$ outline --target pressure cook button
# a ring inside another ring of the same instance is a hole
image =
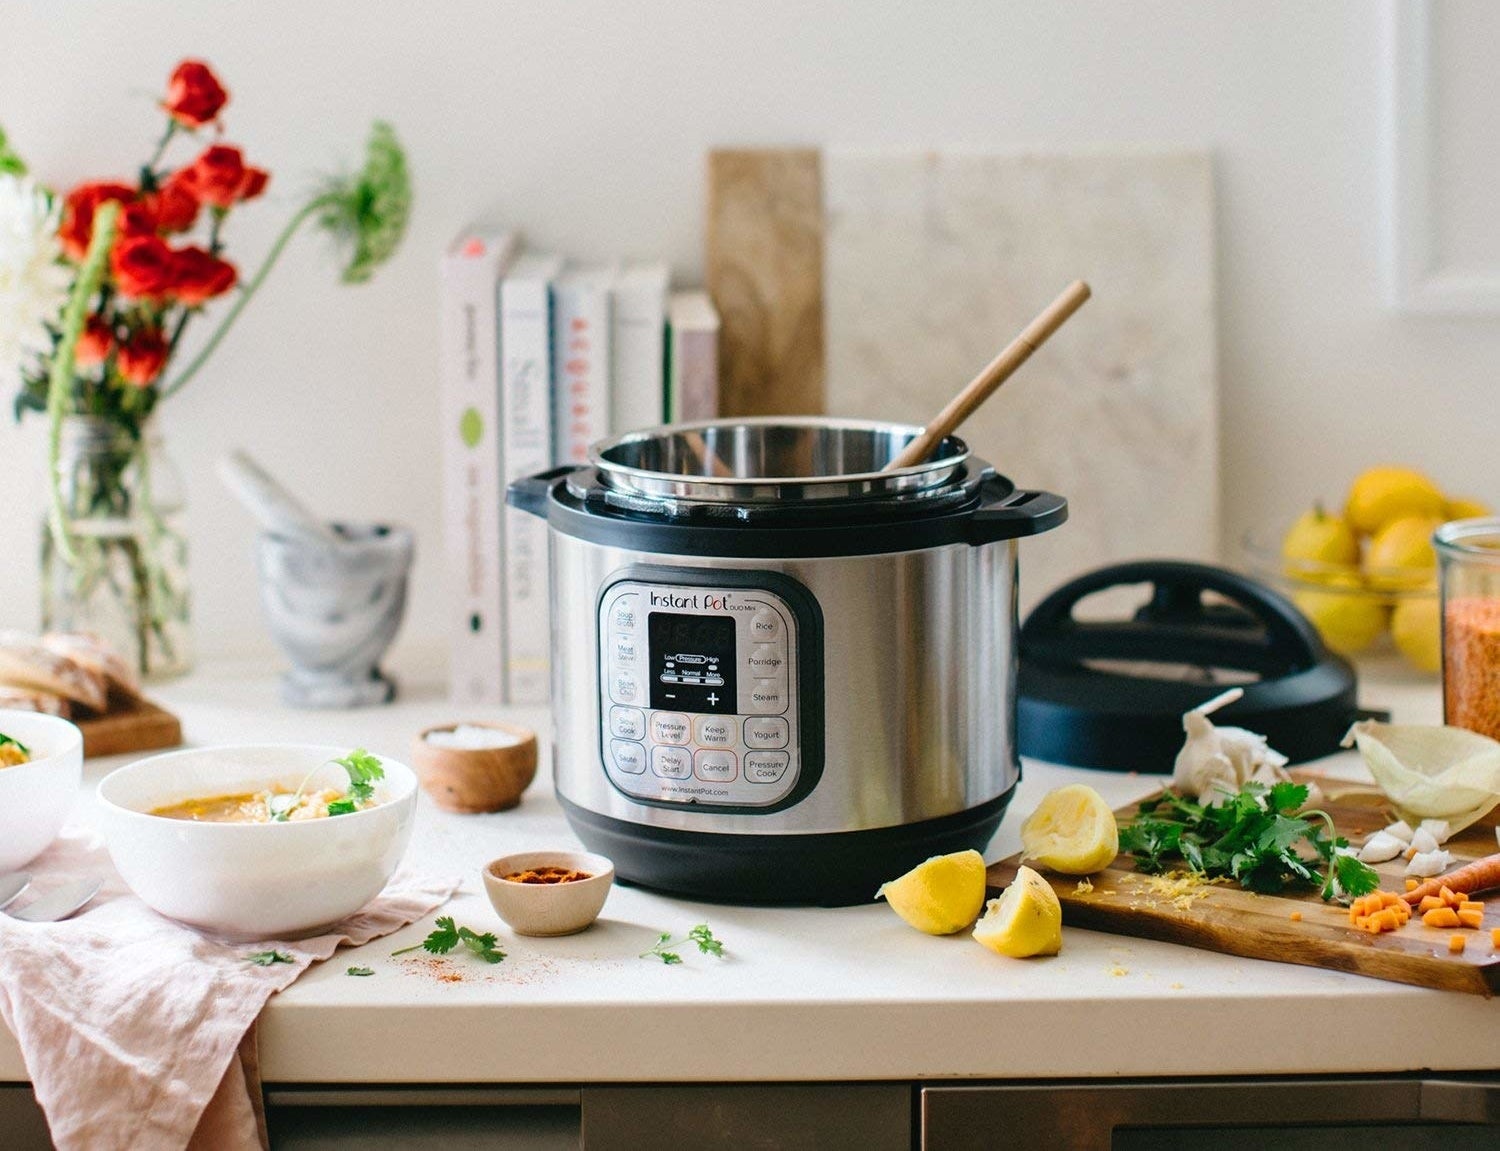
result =
[[[744,758],[745,779],[751,783],[770,784],[779,782],[783,777],[790,763],[789,753],[782,751],[748,751]]]
[[[750,711],[758,713],[771,714],[785,712],[787,705],[787,695],[785,679],[757,679],[752,682],[750,694]]]
[[[744,739],[747,747],[759,749],[777,749],[786,747],[789,740],[789,726],[786,719],[779,717],[747,718],[744,723]]]
[[[628,740],[641,740],[645,733],[645,717],[643,712],[638,708],[614,706],[610,709],[609,716],[610,734],[616,738]]]
[[[730,782],[736,779],[738,772],[737,758],[733,752],[708,749],[696,751],[694,759],[694,770],[698,779],[708,782]]]
[[[779,643],[759,643],[752,648],[747,658],[747,663],[753,676],[771,678],[784,677],[786,669],[786,657],[784,647]]]
[[[660,777],[670,779],[685,779],[690,777],[692,773],[691,757],[686,748],[659,746],[652,749],[651,758],[651,766],[653,773]]]
[[[628,593],[620,596],[611,605],[608,616],[610,630],[615,633],[626,634],[634,634],[640,630],[641,622],[641,596],[635,593]]]
[[[610,751],[614,766],[619,772],[636,775],[644,774],[646,765],[645,749],[641,743],[617,739],[610,742]]]
[[[736,742],[737,726],[736,721],[731,717],[704,715],[697,718],[695,726],[695,741],[700,745],[714,747],[731,747]]]
[[[630,705],[644,701],[645,689],[642,679],[633,671],[613,667],[610,672],[609,681],[611,699],[616,703]]]
[[[652,714],[650,721],[651,736],[653,741],[659,744],[683,746],[688,745],[691,726],[688,718],[685,714],[666,712],[657,712]]]
[[[763,608],[756,611],[751,618],[749,628],[751,637],[757,642],[781,639],[783,630],[781,618],[776,612],[768,608]]]

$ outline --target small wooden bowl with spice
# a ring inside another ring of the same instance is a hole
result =
[[[614,875],[613,862],[602,856],[584,852],[535,851],[509,855],[492,861],[482,873],[487,894],[496,912],[517,934],[542,937],[568,935],[584,930],[596,920],[609,894]]]
[[[534,730],[504,723],[448,723],[423,730],[413,741],[411,761],[424,790],[441,809],[462,813],[484,813],[502,811],[516,806],[536,774],[539,748]]]

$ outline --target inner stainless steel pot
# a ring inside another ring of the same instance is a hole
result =
[[[589,456],[605,485],[620,492],[678,501],[720,504],[809,501],[893,496],[939,489],[956,478],[969,454],[968,446],[956,436],[947,437],[925,463],[888,472],[881,471],[922,429],[911,425],[817,417],[768,417],[681,424],[635,432],[594,445]]]

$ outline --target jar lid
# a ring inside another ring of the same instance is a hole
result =
[[[1436,529],[1433,538],[1437,550],[1447,558],[1500,566],[1500,517],[1482,517],[1452,521],[1443,524]]]

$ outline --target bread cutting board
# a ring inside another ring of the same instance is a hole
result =
[[[1489,995],[1500,989],[1500,951],[1492,945],[1490,928],[1500,927],[1500,895],[1491,896],[1482,929],[1458,931],[1425,927],[1418,916],[1397,931],[1374,936],[1351,926],[1344,906],[1323,902],[1315,892],[1297,895],[1257,895],[1234,885],[1202,885],[1185,894],[1133,871],[1129,857],[1122,854],[1111,867],[1091,878],[1092,890],[1080,891],[1077,877],[1045,875],[1061,901],[1064,925],[1159,940],[1240,956],[1319,967],[1421,986]],[[1355,843],[1392,820],[1382,797],[1364,793],[1338,793],[1339,783],[1297,772],[1299,779],[1317,782],[1326,789],[1320,807],[1331,815],[1339,832]],[[1446,845],[1458,866],[1496,851],[1495,812],[1452,839]],[[1403,860],[1379,865],[1382,890],[1404,891]],[[1013,857],[988,868],[989,886],[1001,889],[1013,880],[1019,860]],[[1447,948],[1453,934],[1465,936],[1465,951],[1452,955]],[[1135,817],[1137,804],[1115,813],[1122,824]]]
[[[156,704],[144,699],[116,704],[109,712],[96,717],[75,721],[83,735],[85,758],[93,758],[174,747],[182,744],[182,729],[178,717]]]

